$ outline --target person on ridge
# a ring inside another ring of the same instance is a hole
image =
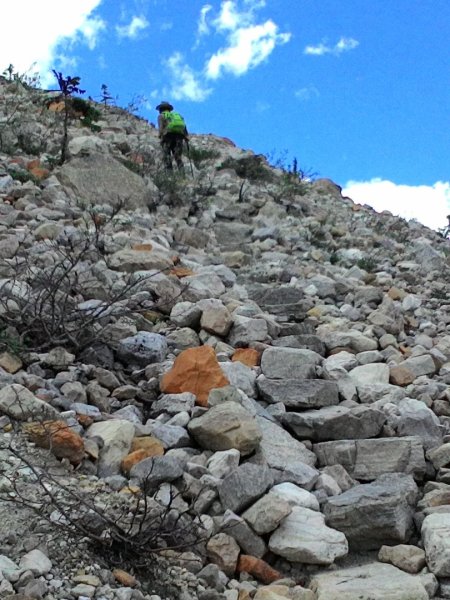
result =
[[[167,170],[172,170],[172,155],[173,155],[179,171],[184,173],[184,168],[182,158],[183,141],[188,139],[188,133],[184,119],[180,114],[173,111],[173,107],[168,101],[162,101],[155,109],[159,111],[158,120],[158,124],[159,136],[163,153],[164,163]]]
[[[441,229],[438,230],[445,239],[449,239],[450,237],[450,215],[447,215],[447,218],[448,222],[446,227]]]

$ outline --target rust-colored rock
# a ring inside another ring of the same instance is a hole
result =
[[[87,415],[78,414],[77,417],[76,415],[77,420],[84,429],[86,429],[91,425],[93,424],[94,420],[93,418]]]
[[[121,569],[117,568],[112,571],[112,573],[115,579],[121,584],[126,587],[136,587],[137,581],[135,577],[129,573]]]
[[[272,568],[268,563],[261,559],[250,555],[241,554],[237,564],[237,573],[244,572],[248,573],[260,581],[265,584],[269,584],[282,578],[282,574],[278,571]]]
[[[194,275],[194,271],[186,267],[178,266],[176,266],[170,270],[169,274],[173,275],[179,278],[181,278],[189,276]]]
[[[59,112],[57,113],[64,111],[65,107],[65,103],[62,101],[53,101],[48,105],[48,109],[52,112]]]
[[[252,348],[238,348],[234,353],[231,359],[234,362],[240,362],[244,364],[249,367],[257,366],[260,362],[261,353],[257,350]]]
[[[132,441],[130,451],[130,453],[134,452],[138,450],[144,450],[149,452],[149,456],[160,456],[164,454],[164,447],[162,443],[157,438],[150,436],[144,436],[140,437],[135,437]]]
[[[136,244],[132,246],[132,249],[138,251],[144,251],[142,252],[152,251],[153,247],[151,243],[143,243],[139,244]]]
[[[413,382],[416,377],[409,369],[401,365],[397,365],[390,368],[390,383],[394,385],[402,386],[406,386]]]
[[[49,170],[41,166],[40,159],[35,159],[28,162],[27,165],[27,169],[31,175],[33,175],[36,179],[41,180],[47,178],[49,175]]]
[[[149,450],[143,449],[139,449],[130,453],[122,460],[121,465],[121,469],[124,474],[128,475],[132,467],[147,458],[149,458],[160,454],[156,454]]]
[[[24,425],[24,428],[29,437],[37,446],[50,449],[53,454],[58,458],[66,458],[73,464],[79,464],[84,457],[85,452],[83,440],[79,434],[71,429],[64,421],[45,421],[41,423],[35,422]]]
[[[209,393],[212,389],[223,387],[230,384],[225,376],[220,366],[212,347],[206,345],[201,347],[190,348],[180,353],[176,359],[171,370],[162,377],[160,384],[161,391],[165,393],[174,393],[191,392],[196,396],[198,405],[206,407]]]

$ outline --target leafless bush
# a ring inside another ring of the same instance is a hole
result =
[[[172,486],[168,496],[162,503],[159,497],[159,491],[149,484],[152,473],[142,480],[140,486],[117,492],[109,490],[100,481],[96,490],[91,486],[81,487],[76,478],[44,452],[38,460],[35,452],[31,458],[24,449],[22,435],[17,433],[7,442],[0,443],[0,452],[14,458],[0,464],[0,500],[31,511],[44,520],[57,532],[76,540],[84,540],[110,562],[127,562],[135,568],[143,565],[155,555],[171,550],[179,551],[192,550],[201,551],[208,538],[207,532],[195,514],[193,501],[180,503],[182,493]]]
[[[98,215],[91,209],[87,210],[86,225],[56,238],[40,242],[40,253],[32,253],[29,246],[35,240],[29,240],[22,243],[12,258],[1,260],[0,271],[7,274],[0,282],[0,343],[5,347],[7,340],[18,348],[43,352],[60,345],[77,354],[102,337],[102,333],[107,325],[122,317],[131,316],[150,310],[158,310],[150,291],[140,291],[144,281],[130,275],[123,277],[114,275],[114,280],[107,279],[106,272],[114,273],[109,267],[104,245],[105,232],[121,208],[119,204],[110,216]]]

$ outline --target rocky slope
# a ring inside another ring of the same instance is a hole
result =
[[[71,109],[67,162],[57,164],[63,137],[61,104],[54,95],[0,79],[0,416],[2,451],[0,490],[0,595],[4,597],[18,593],[37,598],[232,600],[354,600],[450,598],[450,403],[450,324],[448,242],[426,228],[353,203],[330,180],[304,181],[215,135],[193,135],[184,178],[163,172],[155,127],[118,108],[97,106],[99,118],[91,129],[82,122],[83,114]],[[141,560],[155,544],[168,548],[152,561],[154,572],[143,572],[136,557],[136,526],[151,514],[161,528],[139,551]],[[112,538],[124,517],[132,520],[126,535],[133,537],[134,564],[126,540],[113,542],[122,552],[98,551],[88,540]],[[76,522],[85,528],[82,537],[70,525]],[[47,524],[69,526],[65,534]]]

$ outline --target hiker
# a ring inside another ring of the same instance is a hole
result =
[[[444,238],[447,239],[450,237],[450,215],[447,215],[447,218],[448,222],[446,227],[442,229],[439,230],[439,231]]]
[[[176,162],[179,171],[184,173],[184,168],[182,158],[183,141],[188,139],[188,133],[184,119],[179,113],[173,112],[173,107],[168,101],[162,101],[155,109],[159,111],[158,122],[158,126],[165,166],[167,170],[172,170],[172,154]]]

